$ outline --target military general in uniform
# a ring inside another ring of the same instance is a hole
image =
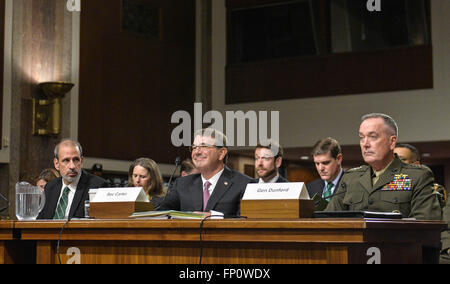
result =
[[[368,164],[345,172],[339,185],[339,189],[334,195],[325,211],[361,211],[394,212],[402,213],[403,217],[415,218],[419,220],[441,220],[441,208],[437,197],[433,192],[434,177],[432,172],[428,169],[419,165],[412,165],[404,163],[393,153],[397,141],[398,133],[397,123],[388,115],[375,113],[362,116],[359,132],[361,150],[364,161]]]

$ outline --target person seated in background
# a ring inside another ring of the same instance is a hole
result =
[[[444,230],[441,234],[442,247],[440,256],[440,260],[439,263],[442,264],[450,264],[450,203],[447,202],[445,209],[444,207],[443,221],[446,221],[448,224],[447,230]]]
[[[158,210],[173,210],[197,212],[208,212],[213,215],[217,212],[221,213],[226,217],[234,217],[240,215],[240,201],[244,194],[247,184],[251,182],[251,178],[227,167],[225,163],[228,152],[226,136],[221,132],[210,128],[198,130],[194,134],[194,140],[191,147],[192,159],[195,166],[200,172],[200,174],[194,174],[183,177],[177,178]]]
[[[164,198],[166,192],[163,185],[163,180],[158,166],[154,160],[147,158],[139,158],[132,162],[130,166],[128,174],[128,186],[138,187],[142,187],[155,208],[159,207]]]
[[[419,165],[420,163],[420,154],[417,148],[412,145],[404,143],[397,143],[395,147],[394,152],[402,162],[409,164],[415,164]]]
[[[441,210],[437,195],[433,194],[434,175],[430,170],[419,165],[405,164],[394,154],[394,149],[397,142],[398,132],[397,124],[389,115],[375,113],[364,115],[361,119],[359,131],[360,145],[362,156],[367,165],[345,171],[337,191],[325,211],[365,211],[388,212],[399,212],[406,218],[415,218],[419,220],[441,220]]]
[[[197,170],[191,159],[186,159],[181,163],[180,172],[180,176],[186,176],[192,174],[196,174],[200,173],[198,169]]]
[[[96,163],[92,166],[92,168],[91,173],[97,176],[102,177],[103,173],[103,168],[102,164]]]
[[[270,140],[264,141],[266,146],[264,146],[260,143],[256,146],[255,151],[255,166],[256,172],[259,178],[255,182],[262,183],[276,183],[289,182],[288,180],[280,175],[278,170],[282,164],[283,154],[283,150],[281,146],[277,142]],[[274,150],[275,152],[271,152]]]
[[[397,143],[393,152],[398,155],[399,159],[408,164],[412,164],[421,165],[420,160],[420,154],[417,148],[412,145],[404,143]],[[437,183],[433,184],[434,193],[438,195],[439,201],[443,210],[447,202],[447,193],[445,187]],[[422,164],[423,167],[428,167]]]
[[[60,177],[60,175],[56,169],[51,168],[47,168],[42,171],[36,179],[36,186],[39,186],[42,191],[46,190],[45,189],[46,184],[52,180]]]
[[[312,150],[312,154],[316,168],[320,178],[311,182],[306,185],[310,198],[317,194],[328,201],[330,200],[338,186],[343,174],[342,166],[341,166],[343,158],[341,148],[337,140],[329,137],[316,142]]]

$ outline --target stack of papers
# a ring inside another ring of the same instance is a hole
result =
[[[201,220],[207,217],[209,215],[206,213],[201,213],[187,212],[172,210],[168,210],[166,211],[157,211],[137,212],[133,213],[130,217],[131,218],[146,219],[194,219]],[[210,219],[223,219],[223,215],[221,216],[215,215],[211,215]]]

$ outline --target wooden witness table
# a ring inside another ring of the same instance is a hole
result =
[[[15,262],[12,259],[10,250],[8,245],[13,241],[14,241],[14,236],[13,232],[14,228],[14,221],[0,221],[0,264],[6,264]]]
[[[21,241],[16,229],[15,230],[15,225],[16,221],[6,220],[0,220],[0,264],[28,263],[36,263],[35,242],[31,241]]]
[[[204,221],[200,240],[200,221],[196,220],[74,220],[69,222],[61,235],[60,252],[61,262],[96,263],[152,263],[175,264],[198,264],[202,253],[202,264],[234,264],[327,263],[365,263],[373,261],[384,263],[422,263],[422,246],[439,246],[441,232],[448,224],[438,221],[420,221],[361,219],[307,219],[287,220],[226,219]],[[49,221],[15,221],[14,228],[20,235],[20,242],[35,242],[36,263],[59,263],[57,251],[57,242],[61,229],[65,222],[48,220]],[[8,234],[8,223],[0,229]]]

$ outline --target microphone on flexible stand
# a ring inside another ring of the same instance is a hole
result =
[[[175,162],[175,166],[176,166],[170,178],[168,183],[166,195],[165,195],[163,203],[166,199],[166,198],[169,194],[171,187],[172,180],[175,173],[178,168],[181,164],[181,159],[180,157],[176,157]],[[162,205],[160,205],[156,207],[155,210],[159,210],[157,209]]]
[[[320,195],[319,194],[315,194],[312,199],[316,202],[315,203],[316,211],[320,211],[324,209],[328,205],[329,201],[328,201]],[[347,190],[345,181],[344,182],[340,184],[340,188],[343,188],[340,191],[337,189],[334,194],[333,194],[326,198],[331,200],[334,196],[339,196],[337,195],[345,194]]]

